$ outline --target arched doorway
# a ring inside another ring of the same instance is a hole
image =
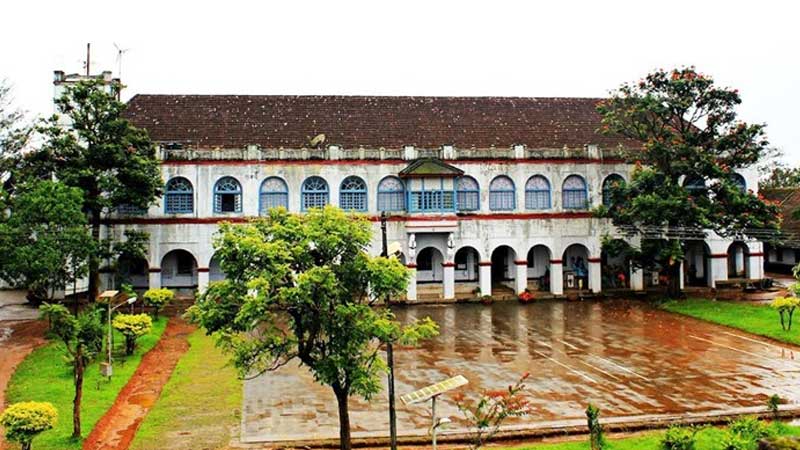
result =
[[[478,251],[472,247],[463,247],[456,252],[454,257],[455,269],[455,279],[457,282],[478,281],[479,275],[479,259],[480,259]]]
[[[225,279],[226,277],[220,266],[219,257],[215,254],[211,259],[209,263],[209,282],[221,281]]]
[[[514,267],[514,262],[516,257],[516,253],[511,247],[504,245],[498,247],[492,252],[491,259],[492,266],[491,264],[492,283],[498,283],[513,280],[515,276]]]
[[[551,251],[547,246],[539,244],[530,248],[527,254],[527,280],[533,280],[534,288],[545,291],[550,289],[550,269]]]
[[[728,256],[727,258],[728,262],[728,278],[748,278],[747,261],[749,254],[749,248],[744,242],[738,241],[734,241],[729,247],[727,252]]]
[[[589,251],[583,244],[573,244],[565,249],[562,257],[564,285],[564,289],[588,289],[589,281]]]
[[[123,284],[127,284],[132,286],[134,290],[143,291],[149,289],[149,266],[147,261],[143,258],[138,258],[127,256],[122,256],[118,259],[117,266],[116,277],[114,285],[116,289],[120,289]]]
[[[161,265],[161,283],[162,287],[174,289],[188,289],[192,290],[196,289],[198,285],[197,268],[198,266],[195,257],[187,251],[179,249],[170,251],[162,258]]]
[[[707,244],[702,241],[690,241],[685,243],[684,254],[684,282],[686,286],[699,287],[704,287],[709,286],[710,258],[711,253]]]
[[[630,288],[630,260],[626,255],[624,249],[628,247],[625,242],[616,238],[612,243],[617,245],[611,245],[612,253],[615,249],[619,249],[614,255],[604,247],[601,253],[601,285],[603,289],[626,289]]]
[[[441,283],[443,279],[443,271],[442,264],[444,261],[442,253],[437,249],[433,247],[427,247],[419,252],[416,262],[417,278],[418,283]]]

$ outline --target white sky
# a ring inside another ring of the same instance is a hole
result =
[[[636,80],[654,68],[693,65],[722,84],[738,88],[744,99],[740,115],[749,122],[767,122],[770,141],[785,152],[785,161],[791,165],[800,164],[800,124],[797,112],[800,101],[800,8],[791,1],[616,1],[480,2],[429,0],[346,2],[268,1],[71,1],[13,0],[0,7],[0,76],[14,84],[16,104],[34,114],[51,113],[52,71],[81,72],[87,41],[92,43],[92,71],[117,70],[115,43],[130,49],[123,58],[122,77],[127,86],[125,99],[136,93],[191,94],[361,94],[390,95],[602,96],[624,81]]]

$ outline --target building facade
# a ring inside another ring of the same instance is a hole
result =
[[[575,289],[598,293],[606,289],[642,290],[659,282],[659,275],[636,270],[602,252],[602,239],[608,235],[624,239],[607,220],[594,218],[590,210],[604,202],[604,186],[629,179],[632,169],[623,155],[638,148],[635,142],[596,133],[600,118],[595,109],[598,99],[568,98],[513,98],[213,96],[137,95],[130,100],[127,115],[133,124],[146,129],[157,144],[165,188],[163,197],[146,211],[121,209],[107,219],[104,234],[120,240],[128,229],[144,230],[151,236],[147,260],[134,263],[130,277],[136,287],[166,287],[193,292],[224,276],[214,255],[213,238],[221,221],[241,222],[279,206],[298,213],[328,204],[367,215],[375,226],[371,253],[381,253],[379,217],[386,213],[388,240],[400,244],[402,259],[412,272],[407,301],[465,298],[506,292],[514,295],[530,289],[558,296]],[[683,283],[713,287],[717,281],[733,277],[761,278],[763,253],[759,242],[735,242],[713,237],[689,243]],[[756,189],[755,174],[741,173],[742,185]],[[105,284],[116,283],[108,274]]]

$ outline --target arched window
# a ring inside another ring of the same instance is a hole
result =
[[[260,197],[259,214],[264,215],[268,213],[270,208],[281,207],[288,209],[288,187],[284,180],[278,177],[273,176],[265,179],[262,183],[260,190]]]
[[[611,191],[611,187],[617,185],[624,186],[625,181],[623,177],[617,174],[612,174],[604,179],[602,189],[603,201],[603,205],[607,207],[612,207]]]
[[[747,190],[747,184],[745,178],[741,175],[737,173],[733,173],[735,174],[732,174],[733,182],[740,190],[742,192],[746,192]]]
[[[405,210],[405,187],[403,183],[399,178],[392,176],[387,176],[381,180],[378,186],[378,211],[401,211]]]
[[[301,209],[305,211],[311,208],[321,208],[325,206],[329,203],[329,196],[328,183],[322,178],[317,176],[313,176],[306,179],[302,185],[301,196]]]
[[[169,180],[166,185],[164,196],[165,212],[173,214],[193,213],[193,187],[190,181],[182,177],[176,177]]]
[[[235,178],[231,177],[223,177],[215,183],[214,192],[214,212],[219,213],[241,212],[242,206],[242,193],[241,186]]]
[[[356,176],[349,176],[343,180],[340,186],[340,193],[339,204],[340,208],[350,211],[367,211],[367,186],[363,179]]]
[[[457,208],[460,211],[471,211],[478,210],[480,206],[480,194],[478,182],[473,178],[469,176],[462,176],[456,180]]]
[[[509,177],[501,175],[496,177],[491,181],[489,190],[490,190],[489,206],[491,210],[515,210],[515,189],[513,181]]]
[[[562,187],[562,201],[564,209],[584,209],[588,208],[588,195],[586,182],[581,176],[575,175],[569,175],[564,181]]]
[[[551,206],[551,200],[550,183],[544,176],[536,175],[528,179],[525,188],[525,205],[526,209],[534,210],[549,209]]]

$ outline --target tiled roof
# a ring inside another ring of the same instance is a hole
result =
[[[621,145],[631,148],[638,147],[635,142],[612,136],[605,136],[597,133],[601,118],[594,108],[600,99],[584,98],[434,97],[311,96],[166,95],[136,95],[129,102],[127,116],[136,126],[148,129],[152,139],[158,142],[175,142],[199,148],[242,148],[249,144],[259,145],[263,148],[306,148],[310,139],[320,134],[326,134],[326,144],[336,144],[348,148],[399,148],[406,144],[422,148],[438,148],[443,145],[454,145],[460,148],[508,148],[515,144],[522,144],[532,149],[580,148],[588,144],[597,144],[607,149]]]
[[[439,175],[447,177],[457,177],[463,175],[464,171],[456,167],[437,159],[424,158],[422,159],[418,159],[411,163],[397,174],[402,178],[405,177],[422,177],[430,175]]]
[[[782,230],[789,231],[800,233],[800,219],[794,216],[794,211],[800,211],[800,188],[776,188],[774,189],[763,189],[758,192],[766,199],[775,202],[779,205],[781,213],[783,217]]]

